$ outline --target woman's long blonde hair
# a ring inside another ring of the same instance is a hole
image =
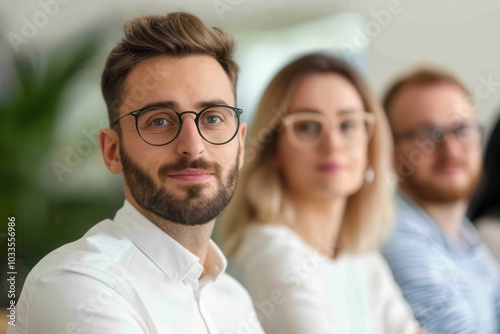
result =
[[[360,191],[348,198],[338,242],[341,252],[350,252],[357,253],[375,249],[385,235],[392,220],[391,188],[389,184],[392,147],[389,128],[384,114],[377,100],[373,97],[363,79],[347,64],[331,56],[317,53],[304,56],[284,67],[272,80],[262,96],[258,109],[248,132],[245,153],[245,164],[241,171],[235,195],[223,215],[221,225],[221,235],[225,243],[224,248],[228,256],[234,255],[241,243],[244,231],[250,224],[286,224],[293,223],[294,211],[285,191],[278,171],[273,164],[271,158],[276,149],[276,136],[280,128],[281,119],[284,115],[283,106],[293,92],[293,87],[306,76],[313,74],[334,73],[342,76],[350,82],[359,92],[366,111],[373,113],[375,120],[375,128],[368,147],[368,164],[375,174],[373,180],[364,184]]]

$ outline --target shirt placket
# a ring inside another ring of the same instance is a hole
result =
[[[206,293],[202,293],[209,287],[210,283],[209,281],[201,282],[199,289],[196,290],[196,297],[200,314],[205,323],[207,330],[209,334],[218,334],[219,332],[205,306]]]
[[[206,333],[211,334],[218,334],[219,332],[208,312],[205,306],[206,303],[204,301],[206,297],[203,296],[207,295],[203,293],[209,286],[213,282],[207,278],[199,280],[199,278],[203,269],[201,266],[194,266],[191,270],[191,272],[188,277],[188,281],[193,291],[194,296],[196,301],[199,314],[205,325]]]

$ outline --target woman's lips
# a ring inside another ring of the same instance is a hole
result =
[[[176,180],[187,181],[202,181],[208,179],[213,175],[212,173],[205,170],[199,169],[188,169],[177,172],[167,175],[171,178]]]
[[[321,172],[331,173],[335,173],[340,171],[342,170],[342,166],[340,164],[334,163],[325,163],[327,164],[322,164],[317,167],[317,170]]]

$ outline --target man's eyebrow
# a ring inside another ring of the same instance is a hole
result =
[[[174,110],[178,107],[178,103],[174,101],[155,101],[157,102],[152,102],[145,105],[140,108],[141,109],[145,109],[155,107],[159,107],[168,108]]]
[[[154,107],[159,107],[168,108],[178,112],[181,112],[185,110],[179,110],[179,105],[180,104],[175,101],[157,101],[155,102],[149,103],[140,108],[140,109],[144,109]],[[228,105],[224,100],[220,99],[212,99],[214,100],[209,100],[196,103],[195,107],[196,109],[197,110],[192,110],[197,112],[205,108],[217,105]]]
[[[195,111],[198,111],[205,108],[217,105],[222,105],[229,106],[229,104],[223,100],[221,99],[213,99],[211,100],[199,102],[195,105],[198,110]]]
[[[416,128],[419,129],[440,129],[444,127],[442,126],[432,122],[423,122]]]

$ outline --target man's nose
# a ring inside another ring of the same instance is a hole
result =
[[[440,145],[439,146],[443,152],[445,152],[452,155],[455,154],[459,154],[462,150],[463,146],[458,138],[453,132],[449,131],[444,133],[440,141]]]
[[[176,139],[177,145],[177,151],[179,155],[187,155],[193,158],[197,157],[204,152],[205,146],[205,141],[201,136],[196,125],[194,116],[190,115],[184,115],[182,125],[181,131]]]

